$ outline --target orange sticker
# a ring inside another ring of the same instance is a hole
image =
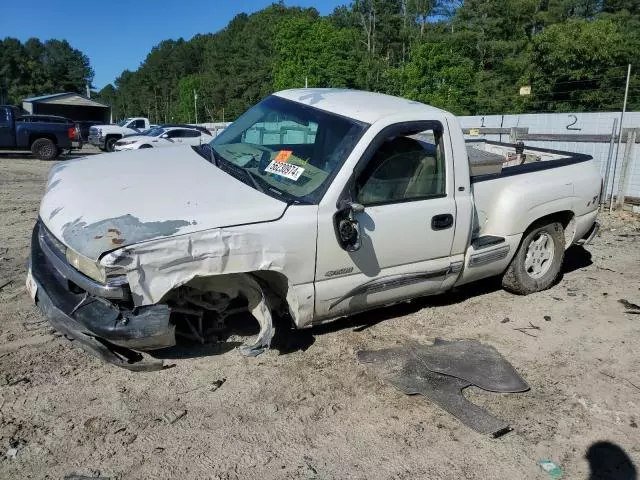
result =
[[[288,150],[280,150],[274,159],[277,162],[282,163],[286,163],[293,152]]]

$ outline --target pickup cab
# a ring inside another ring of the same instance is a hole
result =
[[[115,142],[128,135],[136,135],[150,128],[150,123],[148,118],[140,117],[134,118],[127,118],[113,125],[95,125],[90,127],[88,140],[92,145],[96,146],[103,151],[114,152]]]
[[[20,107],[8,106],[0,106],[0,149],[5,150],[31,151],[34,156],[42,160],[52,160],[56,158],[64,151],[82,147],[82,140],[78,126],[67,118],[49,115],[22,115]]]
[[[32,238],[28,290],[55,328],[78,340],[80,345],[110,362],[130,368],[147,368],[139,352],[174,345],[177,335],[205,343],[228,325],[237,309],[248,309],[261,326],[255,341],[241,350],[251,356],[267,349],[274,333],[273,314],[288,318],[295,328],[304,328],[369,309],[444,292],[458,285],[500,275],[505,289],[523,295],[547,289],[558,279],[566,248],[595,235],[601,180],[591,156],[483,141],[466,143],[458,120],[448,112],[401,98],[353,90],[302,89],[278,92],[252,107],[208,145],[122,152],[118,156],[75,160],[52,169]]]

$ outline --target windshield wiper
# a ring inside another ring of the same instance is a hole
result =
[[[211,149],[213,158],[216,160],[216,166],[225,171],[244,183],[248,183],[244,179],[248,179],[256,190],[260,191],[261,193],[265,193],[264,188],[258,183],[255,174],[236,165],[216,153],[214,149]]]

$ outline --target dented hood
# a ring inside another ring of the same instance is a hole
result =
[[[103,154],[60,163],[52,169],[40,209],[40,218],[54,236],[81,255],[96,260],[105,252],[148,240],[216,228],[270,221],[280,218],[287,207],[286,203],[262,193],[234,178],[207,161],[189,147],[170,149],[145,149],[133,151]]]

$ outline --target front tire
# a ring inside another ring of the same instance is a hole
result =
[[[546,222],[535,224],[526,232],[517,252],[503,276],[502,285],[505,289],[519,295],[526,295],[548,289],[554,284],[560,273],[564,257],[564,249],[565,243],[563,226],[560,222]]]
[[[118,139],[114,137],[111,137],[107,139],[105,143],[105,148],[107,152],[113,152],[115,148],[115,143],[116,143]]]
[[[36,140],[35,140],[31,146],[31,151],[34,156],[39,159],[48,161],[53,160],[59,155],[59,150],[55,143],[51,140],[47,138],[41,138]]]

